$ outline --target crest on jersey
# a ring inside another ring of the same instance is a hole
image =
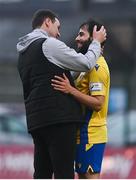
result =
[[[95,67],[96,71],[99,69],[100,65],[96,64]]]

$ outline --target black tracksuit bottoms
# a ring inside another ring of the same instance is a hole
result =
[[[78,123],[59,123],[61,124],[52,125],[39,128],[31,132],[32,137],[34,142],[34,178],[37,179],[50,179],[53,177],[56,179],[73,179],[74,177],[74,163],[76,147],[76,136],[78,127],[79,127]]]

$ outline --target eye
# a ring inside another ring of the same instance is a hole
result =
[[[84,35],[83,31],[82,33],[81,31],[78,35],[81,37]]]

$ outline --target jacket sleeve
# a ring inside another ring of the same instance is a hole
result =
[[[43,50],[44,55],[46,56],[49,61],[62,68],[74,71],[79,71],[79,72],[83,71],[87,71],[91,69],[95,66],[96,62],[100,55],[101,50],[100,43],[95,40],[91,43],[86,54],[84,55],[80,53],[77,53],[74,49],[70,48],[64,43],[54,38],[48,38],[43,44],[42,48]]]

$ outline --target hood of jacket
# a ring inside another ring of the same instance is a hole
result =
[[[19,37],[19,42],[17,44],[17,51],[20,53],[24,52],[28,47],[31,43],[40,38],[48,38],[49,37],[46,31],[45,31],[41,29],[36,29],[34,30],[30,33],[20,38]]]

